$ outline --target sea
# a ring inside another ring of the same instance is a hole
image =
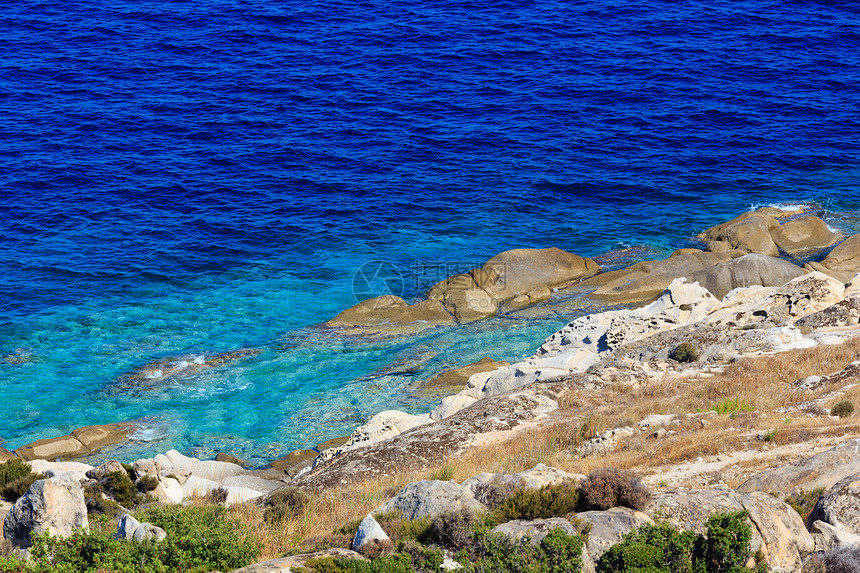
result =
[[[367,297],[390,293],[414,301],[432,284],[511,248],[555,246],[587,257],[625,248],[608,265],[665,257],[676,248],[696,246],[695,233],[754,207],[804,205],[845,235],[860,232],[860,4],[835,0],[660,0],[376,1],[142,0],[70,1],[4,3],[0,15],[0,444],[10,449],[88,425],[137,419],[140,428],[126,445],[91,457],[131,460],[172,448],[207,459],[224,450],[256,464],[343,434],[385,409],[426,412],[439,401],[414,389],[435,373],[484,358],[522,360],[556,329],[595,307],[559,292],[541,309],[404,337],[348,337],[318,325]],[[160,359],[201,360],[240,348],[260,351],[246,359],[153,383],[129,384],[127,373]]]

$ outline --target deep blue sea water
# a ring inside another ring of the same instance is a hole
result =
[[[860,231],[860,7],[850,1],[559,1],[481,3],[442,1],[276,3],[239,0],[5,3],[0,13],[0,436],[10,448],[86,425],[144,417],[152,430],[125,452],[127,457],[174,447],[206,457],[222,449],[259,461],[345,433],[383,408],[425,411],[433,404],[403,391],[414,380],[487,356],[521,359],[577,312],[574,308],[428,332],[416,338],[357,343],[310,328],[354,303],[354,272],[372,261],[389,261],[401,274],[407,299],[448,274],[510,248],[556,246],[587,256],[635,244],[666,254],[703,229],[756,205],[813,203],[830,225],[849,234]],[[154,359],[246,348],[262,348],[261,356],[227,368],[150,389],[117,388],[117,377]]]

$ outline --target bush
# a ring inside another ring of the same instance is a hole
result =
[[[643,509],[650,500],[651,495],[649,491],[633,473],[626,470],[621,470],[614,468],[605,468],[592,471],[580,487],[585,503],[589,509],[595,509],[604,510],[612,507],[623,506],[638,510]]]
[[[529,520],[554,517],[565,517],[574,513],[579,502],[580,494],[576,487],[567,481],[562,483],[546,485],[538,489],[521,488],[516,490],[508,497],[493,507],[493,515],[499,523],[520,519]]]
[[[430,533],[432,538],[442,546],[457,549],[465,547],[472,541],[475,530],[485,524],[486,519],[468,508],[462,508],[458,510],[451,510],[432,516]]]
[[[20,459],[16,458],[0,464],[0,496],[10,501],[15,501],[25,493],[32,483],[38,479],[44,479],[48,476],[33,473],[31,466],[27,463]]]
[[[422,517],[414,519],[403,519],[401,510],[394,510],[377,514],[374,517],[383,529],[394,542],[402,540],[410,540],[422,542],[426,541],[431,537],[432,527],[430,517]],[[356,525],[354,530],[350,531],[353,537],[358,528]],[[347,524],[350,528],[353,524]]]
[[[137,480],[136,486],[139,492],[146,493],[152,491],[157,488],[160,482],[155,476],[145,475]]]
[[[854,405],[852,401],[848,400],[841,400],[834,405],[831,409],[831,415],[836,416],[840,418],[844,418],[850,416],[854,411]]]
[[[692,532],[679,532],[667,523],[659,524],[647,524],[625,535],[622,542],[613,546],[603,554],[599,562],[601,571],[624,573],[645,571],[651,573],[692,573],[693,554],[698,537]]]
[[[43,473],[31,473],[6,484],[2,489],[2,497],[10,501],[15,501],[25,494],[27,492],[34,482],[43,479],[47,479],[47,475]]]
[[[685,342],[679,345],[669,353],[669,358],[681,363],[686,363],[695,362],[699,359],[700,355],[698,348],[693,343]]]
[[[139,492],[129,476],[126,472],[117,471],[106,474],[99,482],[105,492],[122,506],[131,509],[146,499]]]
[[[228,492],[224,487],[216,487],[211,490],[204,496],[204,500],[207,504],[216,505],[223,505],[227,502]]]
[[[278,523],[288,518],[295,517],[303,513],[309,504],[310,498],[304,491],[294,487],[287,487],[272,492],[265,501],[264,520],[269,523]]]
[[[536,546],[527,538],[515,542],[506,536],[484,532],[476,532],[477,541],[471,560],[463,563],[462,573],[499,573],[506,572],[529,573],[575,573],[580,571],[583,542],[578,535],[569,535],[560,529],[552,529]]]
[[[751,528],[747,522],[748,515],[746,511],[713,515],[707,522],[707,532],[705,536],[699,536],[691,532],[679,532],[667,523],[647,524],[625,535],[622,542],[610,548],[599,560],[599,570],[608,573],[739,573],[750,570],[745,566],[751,555],[749,543],[752,536]],[[767,569],[762,566],[754,570],[761,572]]]
[[[440,549],[426,547],[415,541],[411,540],[408,540],[399,542],[397,551],[410,556],[413,567],[417,570],[439,571],[444,560],[444,552]]]
[[[84,496],[88,514],[95,515],[104,515],[108,517],[116,517],[126,511],[115,501],[104,497],[104,490],[98,482],[91,482],[84,486]]]
[[[789,496],[784,501],[797,512],[805,523],[821,496],[825,493],[826,489],[822,487],[811,490],[800,490],[800,492]]]
[[[860,547],[856,546],[843,547],[824,553],[821,558],[825,566],[827,573],[855,573],[860,571]]]

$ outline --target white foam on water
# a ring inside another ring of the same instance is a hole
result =
[[[159,378],[163,376],[163,371],[161,370],[157,370],[146,375],[145,378],[150,379]]]
[[[205,364],[204,356],[200,354],[200,356],[195,357],[193,361],[194,364],[201,365]]]

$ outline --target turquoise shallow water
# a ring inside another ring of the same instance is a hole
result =
[[[0,436],[9,448],[88,424],[143,418],[149,430],[121,454],[128,458],[173,447],[207,457],[222,449],[259,461],[345,433],[381,409],[425,410],[432,406],[403,390],[413,381],[484,357],[518,360],[580,311],[570,307],[426,333],[414,339],[356,343],[310,328],[356,302],[354,274],[371,261],[386,261],[402,277],[403,295],[410,299],[432,283],[510,248],[555,246],[587,256],[635,244],[666,255],[702,229],[761,204],[814,202],[833,227],[857,233],[860,192],[858,9],[848,2],[733,1],[729,2],[502,2],[483,7],[455,1],[429,5],[408,0],[379,5],[322,1],[313,6],[208,0],[191,4],[122,2],[96,7],[84,2],[8,6],[0,16],[0,297],[0,358],[0,410]],[[120,375],[162,357],[223,352],[243,348],[261,348],[262,355],[223,369],[147,389],[118,387]]]

